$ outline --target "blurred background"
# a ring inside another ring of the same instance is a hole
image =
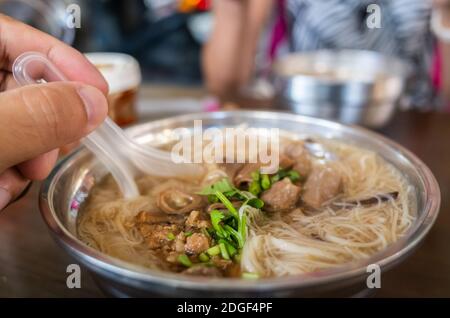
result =
[[[82,52],[118,52],[131,55],[138,61],[142,75],[143,85],[138,102],[133,98],[124,102],[130,105],[122,105],[122,110],[132,106],[135,116],[130,116],[130,110],[118,112],[112,108],[111,118],[116,113],[126,113],[125,118],[113,118],[121,124],[133,123],[137,119],[157,118],[179,113],[183,111],[202,111],[209,100],[208,95],[203,89],[200,62],[202,44],[205,42],[211,27],[212,19],[209,11],[211,7],[210,0],[190,0],[186,1],[166,0],[98,0],[94,1],[78,0],[0,0],[0,11],[50,34],[73,46]],[[76,4],[80,9],[80,28],[68,27],[67,20],[72,12],[69,6]]]
[[[14,17],[55,36],[83,52],[121,52],[129,54],[137,58],[141,65],[145,81],[163,83],[174,83],[186,85],[201,85],[200,59],[201,45],[206,39],[210,27],[210,0],[191,0],[179,2],[174,0],[97,0],[93,1],[79,0],[1,0],[1,12]],[[79,29],[68,28],[66,21],[68,12],[66,10],[70,4],[78,4],[81,9],[81,25]]]
[[[450,103],[442,98],[443,64],[437,41],[432,31],[431,20],[433,4],[431,0],[360,0],[335,0],[326,2],[305,0],[263,0],[259,10],[253,4],[254,21],[264,15],[251,57],[251,74],[238,89],[230,90],[226,84],[237,79],[226,75],[229,65],[221,63],[221,59],[228,59],[230,52],[221,52],[220,35],[225,39],[235,36],[227,31],[226,11],[233,8],[225,7],[254,3],[259,1],[207,0],[0,0],[0,11],[53,35],[83,52],[119,52],[135,57],[142,80],[139,84],[139,97],[128,94],[125,102],[115,100],[111,115],[124,118],[115,118],[121,125],[130,124],[136,121],[162,117],[185,112],[243,108],[260,108],[295,112],[300,114],[326,118],[378,128],[384,126],[399,109],[418,109],[422,111],[445,111]],[[73,4],[80,9],[80,28],[69,27],[67,22],[73,12]],[[212,35],[211,50],[206,57],[206,63],[202,63],[202,50]],[[380,21],[373,20],[376,8],[381,8]],[[252,32],[250,28],[242,28],[243,38]],[[225,16],[218,20],[217,29],[213,31],[219,11]],[[101,63],[101,57],[94,55],[95,63]],[[223,8],[213,13],[216,4]],[[230,27],[235,22],[230,12]],[[377,24],[382,21],[382,27],[377,30]]]

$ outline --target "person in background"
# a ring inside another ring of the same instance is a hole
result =
[[[0,14],[0,179],[0,211],[19,197],[27,188],[32,180],[40,180],[46,178],[57,159],[59,147],[80,139],[95,129],[106,118],[108,106],[106,98],[108,87],[102,76],[93,65],[88,62],[82,54],[50,36],[5,16]],[[51,83],[18,87],[11,73],[12,64],[19,55],[28,51],[36,51],[45,54],[72,82]]]
[[[267,54],[268,61],[274,59],[283,34],[286,38],[289,52],[310,51],[324,49],[354,49],[371,50],[398,57],[409,62],[415,66],[413,80],[407,93],[409,107],[429,107],[438,94],[450,105],[450,44],[434,39],[430,29],[430,17],[433,6],[442,11],[444,24],[450,27],[450,0],[371,0],[331,0],[323,1],[301,0],[215,0],[213,8],[215,25],[210,39],[203,51],[203,69],[207,87],[214,93],[222,97],[236,94],[249,83],[254,73],[254,59],[264,27],[274,11],[279,13]],[[370,13],[367,9],[369,5],[376,3],[381,9],[381,28],[368,28],[366,23]]]
[[[449,40],[445,41],[439,41],[439,47],[442,58],[436,62],[443,64],[442,67],[441,77],[437,77],[436,83],[437,87],[442,89],[443,94],[447,106],[447,110],[450,110],[450,41]],[[435,5],[437,9],[441,11],[442,15],[442,19],[443,25],[447,30],[450,30],[450,0],[435,0]],[[439,63],[438,66],[439,69]]]

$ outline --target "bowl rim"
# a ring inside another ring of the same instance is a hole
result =
[[[194,290],[229,291],[256,292],[279,289],[315,287],[336,282],[349,280],[365,273],[368,265],[375,264],[387,269],[404,256],[408,255],[423,239],[429,231],[436,220],[439,212],[441,197],[438,183],[430,170],[420,159],[407,149],[393,141],[379,134],[359,126],[347,125],[327,120],[281,112],[257,111],[226,111],[209,113],[193,113],[144,123],[144,125],[162,126],[172,122],[183,122],[198,119],[214,119],[218,120],[231,117],[264,119],[293,120],[308,123],[315,123],[342,129],[354,130],[360,135],[377,141],[388,146],[405,158],[416,168],[415,172],[419,175],[425,190],[424,211],[417,219],[414,225],[404,237],[367,259],[360,260],[312,273],[274,278],[264,278],[253,281],[241,279],[198,277],[147,269],[115,258],[107,255],[86,245],[68,231],[59,219],[52,203],[55,186],[65,170],[75,164],[77,159],[87,155],[88,151],[82,147],[59,162],[50,175],[42,184],[39,196],[39,206],[43,218],[52,233],[69,251],[82,258],[82,262],[92,270],[104,275],[113,276],[120,279],[133,280],[146,284],[156,284],[168,286],[175,288],[185,288]],[[132,134],[139,125],[128,128],[127,132]]]

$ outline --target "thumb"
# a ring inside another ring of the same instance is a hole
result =
[[[84,137],[102,123],[107,114],[107,101],[103,93],[94,87],[72,82],[55,82],[46,84],[34,85],[8,91],[0,94],[0,172],[10,167],[33,158],[39,155]]]

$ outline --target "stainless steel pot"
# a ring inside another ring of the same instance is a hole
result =
[[[440,194],[437,182],[428,168],[414,155],[399,145],[377,134],[361,128],[347,126],[329,121],[284,113],[262,112],[219,112],[193,114],[142,124],[128,130],[129,134],[135,138],[139,143],[157,145],[170,141],[173,137],[172,130],[181,127],[192,129],[194,120],[202,119],[204,127],[230,127],[246,123],[252,127],[280,128],[303,136],[333,138],[373,150],[399,169],[414,188],[418,214],[416,222],[406,236],[385,250],[370,258],[317,273],[297,276],[265,279],[254,281],[230,279],[215,279],[199,277],[188,277],[175,274],[144,269],[113,258],[88,247],[76,237],[76,222],[79,209],[94,183],[106,173],[105,169],[94,159],[86,149],[80,149],[58,164],[50,176],[43,184],[40,194],[40,207],[44,218],[57,242],[79,262],[91,270],[104,290],[116,296],[124,296],[223,297],[295,296],[352,295],[364,289],[367,277],[366,268],[369,264],[378,264],[384,271],[399,263],[418,246],[430,229],[437,216],[440,203]]]
[[[292,54],[282,58],[273,65],[273,83],[276,96],[276,105],[281,109],[287,109],[302,115],[331,119],[350,124],[359,124],[376,129],[386,124],[392,116],[403,92],[406,80],[411,70],[409,65],[398,59],[370,51],[362,51],[344,50],[340,51],[324,50],[313,52]]]

